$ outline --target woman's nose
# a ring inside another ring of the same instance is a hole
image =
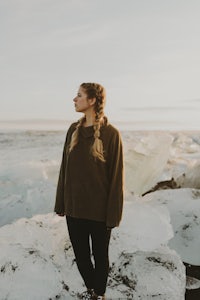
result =
[[[76,102],[76,97],[72,100],[75,102]]]

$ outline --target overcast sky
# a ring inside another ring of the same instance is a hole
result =
[[[197,107],[200,102],[200,0],[78,0],[0,0],[0,35],[1,39],[0,54],[0,79],[1,83],[0,96],[0,119],[39,118],[72,119],[77,118],[72,102],[80,83],[89,81],[102,83],[107,91],[107,113],[113,118],[119,118],[135,108],[168,106],[183,107]]]

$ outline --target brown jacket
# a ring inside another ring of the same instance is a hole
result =
[[[119,225],[122,216],[123,198],[123,157],[122,144],[119,132],[110,124],[102,125],[100,131],[100,138],[103,143],[104,155],[106,163],[94,158],[90,152],[90,148],[94,141],[94,131],[93,126],[85,127],[80,127],[79,134],[79,142],[69,154],[69,146],[72,134],[76,127],[77,123],[73,123],[68,130],[65,141],[56,194],[55,212],[59,214],[64,214],[72,217],[100,221],[106,222],[107,227],[114,227]]]

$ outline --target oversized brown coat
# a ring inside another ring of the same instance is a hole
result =
[[[106,222],[107,227],[114,227],[119,225],[122,216],[123,200],[123,154],[121,138],[117,129],[110,124],[102,125],[100,131],[100,138],[103,143],[104,155],[106,163],[94,158],[90,152],[91,146],[94,141],[94,131],[93,126],[85,127],[80,127],[79,132],[79,142],[69,154],[69,147],[72,134],[76,127],[77,123],[73,123],[70,127],[67,133],[63,151],[63,155],[60,170],[56,195],[55,212],[59,214],[64,214],[72,217],[100,221]]]

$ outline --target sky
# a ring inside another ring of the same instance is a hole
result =
[[[91,0],[0,0],[0,34],[1,38],[0,55],[0,79],[1,83],[0,96],[0,119],[68,119],[72,120],[80,117],[74,110],[73,101],[79,86],[83,82],[99,82],[106,88],[107,94],[106,114],[113,120],[129,120],[139,115],[142,119],[149,115],[152,119],[160,114],[161,119],[164,111],[169,119],[172,114],[176,118],[184,118],[189,115],[187,122],[200,120],[197,111],[200,106],[200,86],[199,82],[200,74],[200,0],[195,0]]]

